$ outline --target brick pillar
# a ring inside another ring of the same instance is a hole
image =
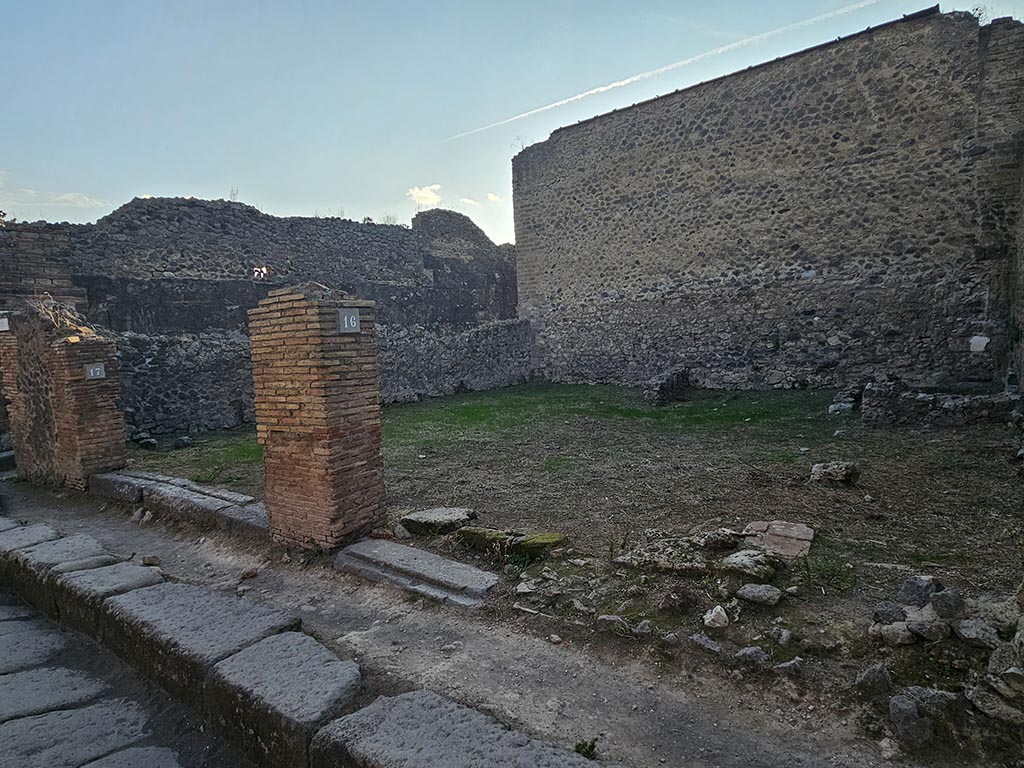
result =
[[[265,496],[272,535],[278,540],[312,548],[333,548],[346,536],[380,525],[385,516],[379,386],[373,303],[313,283],[273,291],[248,312],[258,438],[264,449]]]
[[[58,330],[51,322],[31,310],[7,315],[9,330],[0,332],[0,361],[6,394],[10,404],[9,416],[13,446],[19,471],[32,481],[62,484],[85,490],[89,475],[123,467],[126,457],[122,414],[118,402],[118,370],[115,344],[111,341],[87,332]]]

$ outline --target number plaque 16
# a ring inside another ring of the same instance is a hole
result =
[[[339,320],[339,331],[343,334],[356,334],[360,333],[360,321],[359,310],[355,308],[342,308],[338,310]]]

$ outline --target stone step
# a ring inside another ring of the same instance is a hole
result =
[[[0,451],[0,472],[4,472],[16,469],[15,455],[13,450],[9,450],[7,451]]]
[[[440,601],[467,607],[475,607],[481,605],[489,590],[499,582],[495,574],[429,552],[382,539],[368,539],[344,548],[336,557],[334,565],[336,569],[362,576],[374,581],[391,583],[409,591]]]

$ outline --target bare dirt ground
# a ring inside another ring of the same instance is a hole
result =
[[[689,401],[662,408],[644,406],[637,391],[611,387],[525,386],[385,409],[385,470],[391,516],[440,505],[474,508],[482,526],[523,531],[553,531],[567,535],[568,543],[542,563],[503,558],[492,562],[449,537],[417,538],[408,542],[501,570],[506,576],[486,610],[491,618],[512,629],[573,645],[607,662],[646,665],[659,675],[721,678],[748,705],[766,714],[806,706],[835,722],[853,722],[877,738],[884,734],[885,711],[859,705],[850,692],[855,673],[877,658],[887,658],[897,684],[958,688],[984,660],[941,647],[879,648],[865,636],[875,604],[892,597],[908,574],[928,573],[976,598],[1012,593],[1024,572],[1024,484],[1011,462],[1013,434],[1000,424],[934,431],[866,429],[856,417],[827,416],[828,392],[695,392]],[[809,556],[783,571],[774,583],[795,592],[774,608],[744,606],[742,616],[717,638],[725,652],[717,657],[688,646],[668,647],[657,639],[672,631],[683,639],[702,628],[702,613],[726,599],[720,579],[629,569],[613,561],[652,528],[685,533],[776,519],[805,523],[818,532]],[[249,432],[208,436],[194,449],[132,454],[133,465],[260,494],[259,448]],[[806,663],[800,684],[742,672],[728,661],[736,649],[753,645],[764,646],[778,663],[800,654]],[[808,484],[810,464],[832,460],[855,460],[863,470],[854,485]],[[620,614],[634,624],[648,618],[657,629],[650,637],[617,636],[597,629],[595,615]],[[920,756],[928,764],[971,764],[978,744],[962,743],[950,754]],[[983,736],[994,750],[978,764],[1017,765],[998,733]],[[784,649],[766,639],[778,626],[792,630],[796,643]],[[520,591],[523,581],[540,586],[531,593]]]

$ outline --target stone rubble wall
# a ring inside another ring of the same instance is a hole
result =
[[[980,395],[964,395],[923,392],[910,389],[900,381],[868,382],[863,391],[860,404],[863,424],[872,427],[959,427],[980,422],[1005,424],[1015,419],[1014,412],[1024,409],[1024,399],[1012,391]]]
[[[1010,268],[1019,210],[1024,117],[1024,25],[1007,19],[982,27],[970,13],[925,13],[558,130],[512,160],[521,318],[531,321],[537,334],[536,368],[553,381],[642,384],[678,368],[689,368],[694,385],[718,387],[838,386],[873,376],[895,373],[916,386],[989,390],[1003,385],[1009,354]]]
[[[1013,313],[1011,317],[1010,332],[1012,354],[1011,377],[1014,378],[1018,387],[1024,388],[1024,215],[1018,217],[1014,266],[1013,299]],[[1024,181],[1022,181],[1020,207],[1024,211]]]
[[[46,291],[78,306],[91,324],[116,332],[122,375],[122,396],[129,432],[171,433],[232,427],[254,421],[246,312],[281,285],[312,280],[376,302],[381,331],[381,362],[385,402],[404,401],[462,390],[505,386],[528,378],[528,333],[518,321],[514,248],[495,245],[467,216],[436,209],[416,214],[411,227],[357,223],[337,218],[278,218],[244,205],[220,200],[135,199],[92,225],[24,224],[0,231],[0,310]],[[267,275],[253,278],[253,267],[267,267]],[[0,408],[0,433],[7,413]]]

